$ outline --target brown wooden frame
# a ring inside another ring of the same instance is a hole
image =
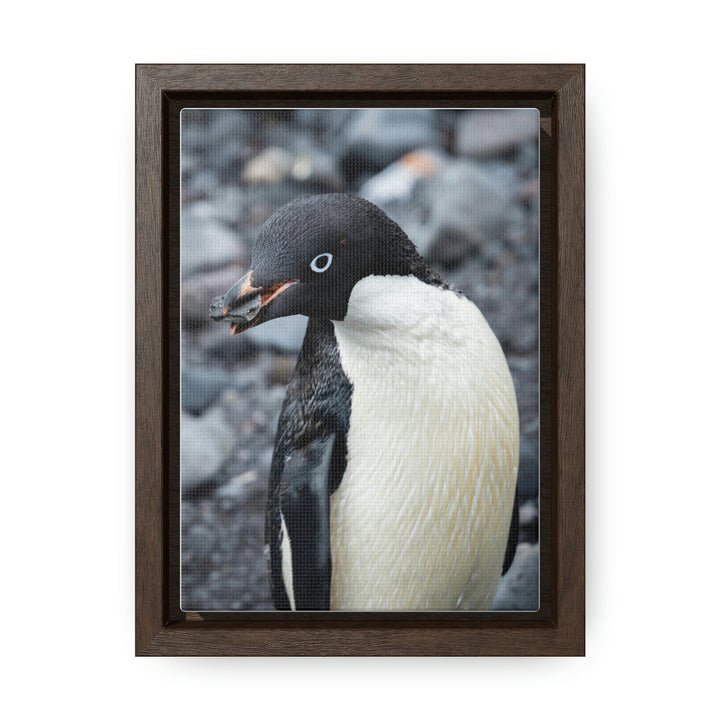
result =
[[[137,65],[136,72],[136,655],[585,655],[585,558],[584,255],[585,251],[584,144],[584,65]],[[177,174],[175,112],[193,102],[204,105],[281,106],[535,106],[541,110],[541,424],[546,430],[541,439],[541,546],[541,607],[539,613],[240,613],[210,617],[181,613],[176,601],[177,512],[178,410],[172,394],[178,383],[170,330],[178,325],[177,255],[170,240],[177,235],[177,208],[170,189]]]

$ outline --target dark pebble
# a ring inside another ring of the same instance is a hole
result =
[[[477,252],[477,239],[470,233],[462,229],[450,227],[442,227],[435,235],[430,249],[426,257],[432,266],[452,270],[465,260]]]
[[[228,323],[218,324],[217,330],[206,337],[204,344],[204,351],[207,358],[231,365],[254,359],[258,353],[258,347],[246,334],[230,335]]]
[[[537,445],[526,441],[521,438],[520,447],[520,457],[518,473],[517,490],[521,502],[537,498],[538,494],[538,488],[539,468],[537,452]]]
[[[268,382],[273,385],[287,385],[291,378],[294,372],[296,364],[296,360],[295,356],[281,355],[276,357],[268,374]]]

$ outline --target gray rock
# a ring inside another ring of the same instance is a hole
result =
[[[267,418],[266,426],[270,432],[274,434],[283,402],[286,394],[286,387],[277,385],[267,389],[262,398],[264,408],[264,413]]]
[[[422,184],[422,199],[428,210],[424,231],[420,240],[426,242],[428,246],[418,248],[424,253],[450,231],[474,238],[477,246],[481,247],[484,242],[509,236],[519,227],[524,227],[524,216],[522,210],[515,202],[514,186],[508,179],[489,172],[478,163],[467,160],[459,160],[447,164],[435,175]]]
[[[538,593],[539,561],[538,544],[521,543],[518,546],[514,561],[506,574],[501,580],[491,610],[538,610]]]
[[[193,415],[199,415],[212,405],[225,388],[231,384],[231,378],[227,373],[215,368],[193,366],[185,363],[182,370],[182,410]]]
[[[481,158],[494,156],[518,148],[527,142],[537,141],[539,129],[539,112],[534,109],[493,109],[469,112],[462,114],[458,123],[456,141],[456,150],[459,155],[468,155]]]
[[[378,205],[403,228],[422,254],[427,257],[433,249],[439,259],[450,267],[465,259],[468,252],[474,252],[493,242],[501,242],[518,234],[526,227],[524,210],[517,196],[516,177],[510,172],[493,170],[473,160],[449,158],[436,151],[423,150],[411,153],[365,182],[359,193]],[[461,240],[462,249],[438,247],[444,243],[455,244],[455,240]]]
[[[181,114],[182,157],[189,153],[193,158],[193,165],[198,165],[211,171],[222,182],[235,182],[239,177],[240,169],[245,161],[250,157],[252,150],[249,142],[252,138],[253,116],[246,111],[238,109],[208,110],[198,109],[184,109]]]
[[[201,198],[206,198],[216,192],[220,182],[218,174],[214,171],[202,168],[199,163],[189,160],[183,161],[182,182],[182,193],[184,200],[189,201]]]
[[[383,208],[391,205],[410,202],[414,191],[419,182],[426,178],[436,175],[440,168],[447,163],[447,158],[441,153],[436,150],[423,148],[409,153],[404,156],[364,182],[359,191],[360,196]]]
[[[323,144],[341,135],[358,111],[353,109],[336,109],[329,113],[324,109],[299,109],[295,111],[295,119],[299,126],[325,141]]]
[[[243,254],[243,247],[236,235],[228,226],[206,212],[200,203],[187,204],[191,206],[183,210],[181,232],[181,266],[183,280],[200,272],[225,266],[241,261]]]
[[[519,508],[519,521],[520,525],[518,538],[520,543],[527,543],[534,544],[538,543],[539,537],[539,512],[536,498],[522,503]]]
[[[453,269],[478,250],[475,236],[465,230],[449,227],[445,227],[438,230],[434,237],[432,245],[427,253],[427,259],[434,268]]]
[[[243,181],[250,184],[270,185],[279,183],[289,178],[292,171],[294,158],[290,152],[281,147],[271,147],[266,149],[247,163],[242,175]]]
[[[529,502],[523,504],[519,509],[519,522],[521,526],[531,525],[537,522],[538,518],[538,510],[534,503]]]
[[[285,353],[297,353],[301,348],[307,326],[307,317],[300,315],[278,318],[249,329],[244,333],[251,341],[257,345]]]
[[[266,481],[269,478],[273,455],[274,451],[274,447],[271,446],[263,450],[258,457],[256,464],[256,471],[259,477]]]
[[[200,524],[191,526],[187,532],[183,533],[183,550],[184,560],[200,564],[208,563],[217,544],[216,535],[212,528]]]
[[[245,333],[231,336],[229,323],[215,323],[213,327],[203,336],[201,343],[204,354],[208,358],[232,365],[255,358],[258,352],[258,348]]]
[[[293,375],[296,365],[296,358],[291,355],[278,355],[274,360],[267,377],[269,385],[287,385]]]
[[[190,330],[208,329],[217,325],[209,316],[209,307],[213,298],[226,292],[245,272],[245,267],[240,264],[232,264],[218,270],[193,276],[182,282],[182,314],[183,328]]]
[[[223,510],[229,510],[244,503],[258,488],[258,474],[253,470],[249,470],[234,477],[217,490],[216,495]]]
[[[214,219],[233,227],[242,221],[242,212],[245,199],[245,195],[239,187],[226,185],[219,188],[208,201],[209,206],[206,211],[206,214]]]
[[[529,178],[533,186],[521,187],[519,191],[527,196],[537,195],[539,148],[538,138],[535,134],[533,137],[519,147],[517,151],[517,156],[514,161],[517,171],[523,177]]]
[[[221,409],[217,408],[198,418],[188,414],[183,414],[181,425],[181,484],[183,493],[190,492],[199,488],[208,482],[230,456],[236,443],[235,434],[227,424]]]
[[[517,489],[518,495],[521,501],[525,501],[531,499],[536,499],[538,495],[538,482],[539,468],[537,452],[537,445],[534,443],[524,442],[521,437],[520,448],[520,457],[517,484]]]
[[[319,191],[341,191],[345,184],[335,157],[307,139],[296,138],[290,149],[283,147],[268,147],[246,164],[242,177],[243,181],[249,185],[271,186],[290,181],[310,190]]]
[[[305,146],[299,148],[293,159],[290,175],[293,180],[304,185],[310,190],[321,192],[338,192],[344,189],[345,184],[334,156],[313,146]]]
[[[424,109],[372,109],[359,110],[347,127],[345,133],[346,146],[342,159],[342,167],[346,177],[353,178],[382,169],[402,155],[412,150],[423,147],[441,147],[441,137],[434,123],[433,111]]]

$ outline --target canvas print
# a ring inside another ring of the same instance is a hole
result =
[[[533,611],[538,609],[538,365],[539,113],[534,109],[427,109],[419,108],[299,109],[187,108],[181,113],[181,609],[194,612],[277,611]]]

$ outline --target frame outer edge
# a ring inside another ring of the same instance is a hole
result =
[[[566,64],[224,64],[160,64],[156,65],[139,65],[137,69],[168,92],[189,91],[271,91],[276,92],[299,91],[370,91],[375,93],[408,91],[419,92],[443,91],[476,92],[553,92],[567,83],[578,70],[578,65]]]
[[[584,91],[584,65],[136,65],[136,625],[136,655],[585,655],[584,499]],[[557,617],[556,627],[537,628],[529,640],[526,629],[502,628],[431,629],[317,629],[209,627],[203,623],[180,622],[164,628],[163,409],[163,328],[157,320],[158,309],[163,309],[163,255],[162,100],[164,93],[175,91],[377,91],[378,86],[387,91],[554,92],[556,106],[557,232],[557,286],[558,472]]]
[[[149,73],[139,66],[136,71],[136,308],[136,579],[136,655],[161,631],[163,620],[163,469],[162,324],[157,321],[162,307],[162,249],[161,89]]]
[[[486,629],[470,628],[447,628],[439,632],[431,626],[396,629],[366,628],[334,628],[328,629],[250,628],[192,627],[192,623],[181,623],[163,629],[139,654],[149,656],[337,656],[510,656],[579,655],[571,642],[555,629],[538,629],[539,636],[528,643],[525,629],[519,628]]]
[[[558,109],[558,139],[557,172],[561,180],[558,184],[558,344],[557,361],[558,383],[558,525],[559,531],[557,592],[558,626],[573,655],[585,655],[585,314],[585,87],[584,66],[580,66],[572,79],[561,88],[556,97]]]

